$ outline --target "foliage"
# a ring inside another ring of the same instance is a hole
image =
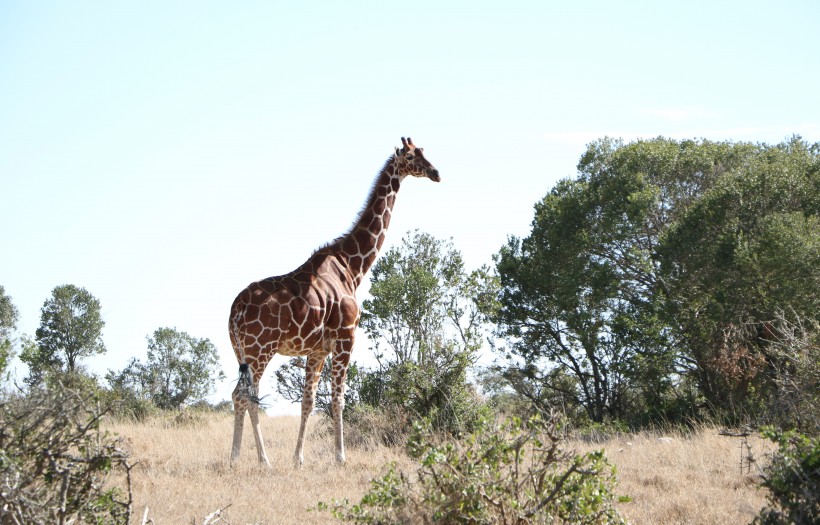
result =
[[[34,383],[47,373],[57,371],[75,372],[78,368],[80,358],[106,352],[101,337],[102,330],[105,324],[101,316],[101,306],[99,300],[84,288],[69,284],[55,287],[52,292],[52,297],[45,302],[41,310],[41,321],[36,333],[36,344],[25,345],[20,357],[29,367],[30,371],[29,383]]]
[[[453,524],[539,524],[568,523],[579,524],[624,523],[614,508],[614,467],[610,466],[600,451],[574,456],[561,450],[559,432],[555,423],[532,419],[525,424],[515,418],[502,425],[484,426],[461,442],[436,444],[429,427],[416,424],[407,450],[420,464],[413,478],[391,466],[384,476],[372,481],[371,489],[358,504],[350,505],[347,501],[319,505],[332,511],[336,517],[350,522],[376,524],[440,523]]]
[[[796,137],[785,143],[775,146],[758,145],[742,165],[723,176],[666,231],[658,250],[658,256],[671,299],[665,303],[666,316],[679,335],[688,357],[695,364],[700,387],[708,400],[737,411],[752,410],[771,393],[773,372],[768,354],[765,325],[774,319],[779,311],[788,311],[798,318],[815,321],[820,310],[820,189],[820,145],[811,146]]]
[[[763,486],[769,490],[769,506],[761,511],[760,515],[756,517],[754,523],[767,525],[786,524],[806,525],[820,523],[820,438],[816,437],[811,438],[795,432],[782,432],[771,429],[764,431],[764,436],[778,444],[778,451],[766,469]]]
[[[605,138],[590,145],[578,164],[579,177],[561,181],[536,205],[531,234],[524,239],[512,238],[495,257],[502,289],[497,314],[498,333],[509,342],[505,366],[498,370],[519,394],[546,408],[569,403],[570,412],[581,406],[589,419],[598,423],[608,418],[627,418],[638,423],[691,417],[703,405],[741,412],[766,396],[772,374],[758,338],[737,339],[741,327],[772,320],[776,309],[793,309],[802,319],[816,319],[820,294],[820,224],[817,219],[820,208],[820,149],[797,138],[778,146],[658,138],[626,145]]]
[[[468,382],[467,373],[482,345],[487,312],[493,309],[496,283],[486,267],[470,272],[466,272],[461,254],[449,241],[439,240],[427,234],[416,231],[407,234],[400,247],[391,249],[378,260],[372,270],[370,293],[372,297],[363,303],[362,326],[374,342],[378,365],[376,369],[361,373],[360,401],[373,407],[398,406],[418,417],[429,417],[435,428],[457,433],[470,429],[482,415],[482,406]]]
[[[203,339],[195,338],[186,333],[170,328],[158,328],[152,336],[147,336],[148,346],[147,359],[144,363],[135,358],[119,373],[109,371],[106,377],[112,388],[121,394],[128,403],[139,410],[139,404],[134,401],[140,399],[149,400],[159,409],[178,409],[184,405],[200,401],[212,391],[215,380],[225,378],[219,366],[217,349],[207,338]]]
[[[13,351],[12,333],[16,328],[16,323],[19,318],[19,313],[13,303],[11,297],[6,295],[4,287],[0,284],[0,381],[4,377],[11,361],[14,356]]]
[[[102,524],[128,523],[131,509],[130,467],[127,454],[121,449],[119,440],[99,430],[100,420],[108,409],[96,405],[93,399],[65,389],[44,389],[34,388],[24,397],[7,398],[0,402],[0,503],[0,525],[35,524],[95,523]]]

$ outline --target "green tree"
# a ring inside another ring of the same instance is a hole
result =
[[[817,212],[819,195],[817,149],[796,138],[780,146],[706,141],[677,141],[659,138],[626,145],[606,139],[591,144],[579,162],[577,178],[560,182],[536,207],[531,234],[523,239],[512,238],[495,258],[502,285],[501,307],[496,318],[500,332],[510,343],[510,358],[504,371],[518,392],[544,405],[573,398],[594,422],[610,417],[683,417],[704,399],[721,408],[752,391],[752,381],[766,365],[748,328],[758,329],[780,309],[793,309],[801,319],[816,319],[818,290]]]
[[[496,293],[496,282],[486,266],[469,273],[465,268],[461,254],[450,241],[439,240],[427,234],[416,231],[407,234],[400,247],[391,249],[374,264],[371,276],[370,299],[364,301],[361,325],[374,343],[378,367],[361,375],[361,401],[377,408],[386,403],[406,408],[418,416],[428,416],[438,428],[459,432],[475,423],[479,414],[474,393],[466,377],[483,343],[487,312],[493,310]]]
[[[65,372],[71,375],[79,372],[79,359],[106,352],[102,339],[102,330],[105,324],[101,316],[100,302],[88,290],[72,285],[62,285],[54,288],[50,299],[46,300],[41,310],[41,321],[36,333],[36,341],[25,344],[20,357],[29,366],[32,378],[36,378],[47,372]]]
[[[784,143],[774,146],[758,145],[755,154],[735,170],[725,175],[668,229],[658,249],[658,256],[672,301],[666,303],[666,318],[676,327],[690,358],[696,363],[699,383],[709,401],[740,411],[754,409],[749,404],[770,399],[778,375],[775,370],[783,360],[775,358],[775,344],[783,336],[775,321],[785,311],[793,321],[812,329],[820,317],[820,144],[808,145],[797,136]]]
[[[16,324],[19,318],[19,314],[10,297],[6,295],[4,287],[0,284],[0,378],[4,377],[11,361],[14,356],[13,351],[13,347],[12,334],[16,328]]]
[[[148,345],[147,359],[145,363],[133,358],[126,368],[119,373],[109,372],[106,377],[109,383],[115,390],[141,398],[150,400],[156,407],[163,409],[178,409],[184,405],[203,400],[213,389],[215,381],[224,379],[224,374],[219,366],[217,348],[207,338],[201,339],[171,328],[159,328],[152,335],[147,337]]]
[[[677,141],[661,138],[626,145],[606,138],[591,144],[578,162],[579,177],[560,181],[546,197],[536,204],[531,234],[524,239],[512,238],[495,258],[503,292],[497,320],[500,334],[511,342],[510,357],[505,372],[516,390],[548,409],[556,401],[574,400],[593,422],[629,414],[653,414],[666,418],[680,395],[675,379],[688,366],[662,314],[669,296],[656,253],[662,234],[717,180],[755,152],[751,145],[697,141]]]

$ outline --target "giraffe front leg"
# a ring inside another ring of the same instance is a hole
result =
[[[294,461],[296,468],[300,468],[304,461],[303,449],[307,425],[310,416],[313,410],[315,399],[317,386],[324,363],[324,357],[309,356],[307,359],[305,380],[302,403],[300,428],[296,448],[294,455]]]
[[[343,416],[345,401],[346,376],[352,349],[353,341],[344,340],[337,343],[332,362],[332,414],[333,418],[336,450],[336,458],[339,463],[346,463],[345,453],[344,440]]]

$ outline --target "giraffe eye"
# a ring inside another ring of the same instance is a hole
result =
[[[408,154],[405,156],[406,160],[410,161],[414,159],[414,155],[410,154]]]

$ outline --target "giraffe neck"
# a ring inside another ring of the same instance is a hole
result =
[[[374,262],[384,242],[386,231],[389,225],[395,200],[402,178],[397,172],[394,155],[387,162],[377,177],[364,207],[358,219],[349,232],[328,247],[347,262],[348,271],[356,287],[360,284],[367,272]]]

